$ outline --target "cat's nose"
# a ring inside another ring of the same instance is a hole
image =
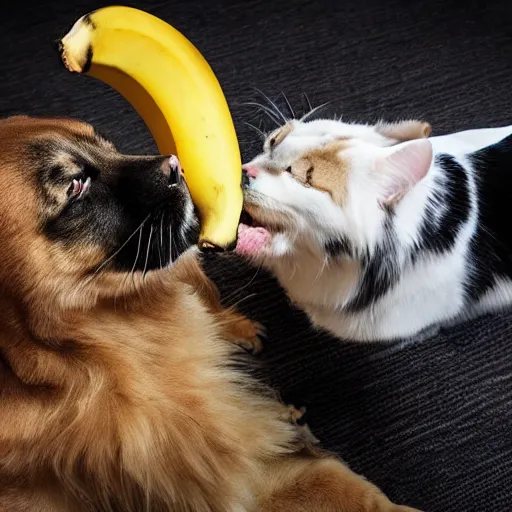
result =
[[[252,178],[256,178],[258,176],[259,172],[259,168],[253,165],[247,164],[242,166],[242,170],[246,173],[248,177]]]

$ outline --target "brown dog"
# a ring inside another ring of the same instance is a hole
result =
[[[89,126],[76,121],[15,117],[0,121],[0,247],[3,260],[0,270],[0,510],[12,512],[111,511],[234,511],[411,511],[393,504],[375,487],[338,461],[309,447],[300,427],[290,423],[286,407],[239,369],[240,349],[233,341],[257,347],[257,330],[249,320],[220,306],[216,290],[202,272],[194,251],[182,255],[174,265],[168,265],[195,242],[197,227],[189,195],[174,160],[160,156],[144,157],[121,155]]]

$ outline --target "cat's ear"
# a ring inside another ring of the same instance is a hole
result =
[[[401,142],[418,139],[429,137],[432,131],[431,125],[427,122],[419,120],[405,120],[392,123],[379,122],[375,126],[375,130],[380,134],[387,138],[394,139]]]
[[[376,166],[376,181],[379,185],[379,200],[382,206],[392,206],[398,203],[428,172],[432,163],[433,153],[431,142],[427,139],[420,139],[402,143],[385,149],[383,154],[377,159]]]

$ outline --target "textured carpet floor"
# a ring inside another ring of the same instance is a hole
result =
[[[393,499],[433,512],[510,512],[512,508],[512,315],[491,316],[443,333],[431,341],[405,346],[356,346],[338,342],[310,330],[302,315],[288,306],[287,301],[271,278],[231,257],[208,258],[208,269],[221,288],[227,303],[238,303],[243,310],[268,326],[269,339],[262,358],[267,376],[287,399],[307,404],[310,425],[326,446],[338,452],[352,467],[380,485]],[[301,93],[306,92],[314,105],[330,101],[332,110],[354,120],[371,120],[378,117],[421,116],[432,122],[436,134],[459,129],[512,123],[512,5],[509,1],[401,0],[348,0],[344,2],[295,0],[197,1],[179,0],[130,2],[170,21],[196,43],[215,69],[231,105],[245,158],[254,154],[257,138],[242,121],[260,122],[243,104],[255,97],[254,86],[275,98],[284,90],[295,109],[300,109]],[[0,116],[16,113],[75,116],[91,122],[110,135],[124,152],[155,152],[149,133],[128,104],[116,93],[95,80],[68,75],[59,64],[52,43],[81,15],[103,4],[97,2],[49,0],[34,8],[25,2],[10,2],[0,13]]]

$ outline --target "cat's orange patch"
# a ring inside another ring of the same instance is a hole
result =
[[[276,147],[285,139],[287,135],[291,133],[293,129],[292,123],[287,123],[280,127],[273,132],[269,135],[266,142],[271,150]]]
[[[300,158],[292,167],[293,174],[307,186],[311,186],[317,189],[329,193],[336,204],[341,205],[345,202],[347,192],[347,184],[349,165],[347,160],[345,160],[341,154],[343,150],[348,148],[351,144],[349,140],[336,140],[322,147],[313,149]]]

